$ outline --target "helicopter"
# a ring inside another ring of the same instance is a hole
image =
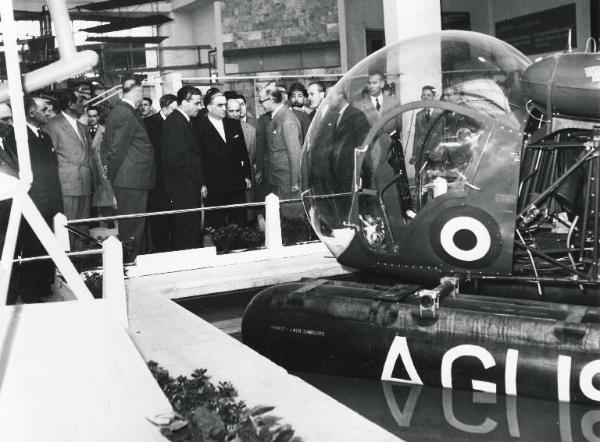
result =
[[[330,89],[310,127],[302,152],[301,187],[306,214],[315,232],[341,264],[393,279],[397,284],[384,286],[352,282],[317,280],[271,287],[258,294],[248,306],[242,324],[243,341],[286,368],[413,383],[552,398],[562,401],[600,401],[600,340],[600,264],[600,53],[567,51],[532,62],[515,48],[491,36],[465,31],[443,31],[392,44],[361,61]],[[364,113],[365,84],[385,77],[389,86],[381,94],[391,105],[381,107],[374,118]],[[440,100],[417,98],[423,85],[443,92]],[[350,121],[339,131],[345,113]]]

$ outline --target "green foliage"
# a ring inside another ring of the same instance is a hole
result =
[[[218,252],[226,253],[232,250],[247,249],[256,249],[264,245],[264,233],[250,227],[241,227],[233,223],[218,228],[212,232],[213,240]]]
[[[285,246],[318,239],[314,233],[308,221],[305,217],[297,218],[290,218],[284,217],[282,220],[282,241]]]
[[[162,433],[171,441],[184,442],[224,442],[228,441],[245,442],[301,442],[300,438],[294,435],[292,426],[279,423],[280,418],[267,414],[275,408],[267,406],[259,406],[249,409],[243,401],[237,401],[237,391],[230,382],[219,382],[216,386],[211,382],[206,369],[195,370],[189,378],[184,376],[172,378],[167,370],[161,367],[155,361],[150,361],[148,365],[157,382],[169,400],[176,413],[160,425]]]

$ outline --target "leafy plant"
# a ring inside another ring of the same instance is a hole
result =
[[[102,278],[103,280],[102,272],[96,271],[90,271],[83,274],[85,283],[95,299],[99,299],[102,298],[103,283]]]
[[[244,442],[301,442],[300,438],[294,435],[292,426],[279,423],[279,418],[267,414],[275,407],[259,406],[249,409],[243,401],[237,401],[237,391],[230,382],[219,382],[216,386],[211,382],[206,369],[195,370],[189,378],[184,376],[172,378],[167,370],[153,361],[149,361],[148,365],[157,382],[169,400],[176,413],[157,425],[161,426],[161,431],[169,440],[181,442],[223,442],[227,441]]]
[[[233,223],[215,229],[212,233],[213,240],[218,252],[226,253],[232,250],[247,249],[255,249],[261,247],[264,243],[264,233],[250,227],[241,227]]]

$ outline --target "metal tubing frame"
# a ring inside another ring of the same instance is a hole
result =
[[[20,184],[9,197],[13,199],[0,265],[0,305],[6,305],[13,258],[16,246],[21,215],[23,215],[73,290],[78,299],[93,300],[93,297],[37,208],[27,193],[31,185],[32,177],[25,112],[23,98],[24,92],[41,88],[63,79],[86,71],[92,68],[98,60],[97,54],[92,51],[77,52],[74,44],[68,12],[64,0],[46,0],[57,32],[56,38],[60,49],[61,60],[28,74],[23,79],[21,75],[18,54],[16,27],[12,0],[0,0],[0,16],[2,20],[8,85],[0,85],[0,103],[10,98],[13,114],[14,127],[19,166],[19,178]]]

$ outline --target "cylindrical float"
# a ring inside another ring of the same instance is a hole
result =
[[[247,307],[242,324],[243,342],[287,369],[381,379],[395,382],[461,388],[574,402],[600,402],[600,309],[544,302],[470,295],[442,298],[435,312],[422,306],[418,294],[420,287],[412,285],[401,285],[385,288],[345,282],[313,281],[305,283],[292,283],[271,287],[258,294]]]

